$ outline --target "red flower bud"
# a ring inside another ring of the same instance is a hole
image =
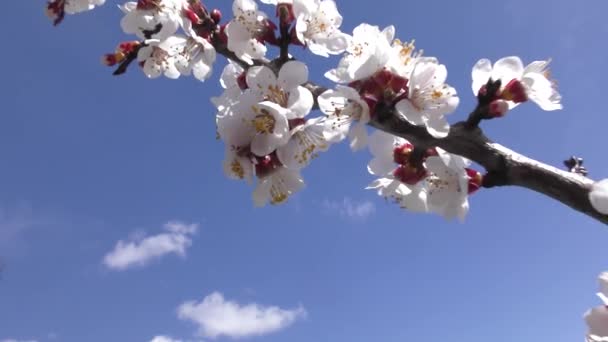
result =
[[[295,16],[293,10],[293,5],[289,3],[278,3],[276,9],[276,15],[279,19],[280,21],[280,25],[283,27],[290,26],[293,22],[295,20]]]
[[[267,176],[271,174],[278,169],[281,165],[275,152],[271,154],[263,157],[255,157],[256,163],[255,168],[257,178],[262,178]]]
[[[483,180],[483,177],[480,172],[477,171],[472,169],[466,168],[465,171],[466,169],[467,176],[469,180],[468,183],[468,194],[472,194],[474,193],[481,188]]]
[[[422,180],[427,177],[427,172],[424,168],[420,168],[413,167],[409,165],[400,165],[393,173],[394,177],[398,180],[405,184],[414,185],[418,183]]]
[[[211,18],[215,24],[219,24],[222,18],[222,14],[220,10],[218,9],[213,9],[210,15]]]
[[[409,142],[397,147],[393,149],[393,158],[395,162],[399,164],[404,165],[408,164],[411,154],[414,148],[415,147]]]
[[[507,84],[502,92],[500,97],[505,100],[510,101],[517,103],[525,102],[528,99],[524,85],[517,79],[513,79]]]

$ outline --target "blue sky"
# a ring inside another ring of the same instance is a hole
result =
[[[217,82],[224,61],[218,62],[213,78],[203,85],[192,78],[148,80],[135,68],[119,79],[98,63],[101,55],[128,38],[119,29],[120,13],[111,0],[97,11],[68,18],[59,28],[53,28],[43,14],[44,1],[10,1],[0,27],[11,34],[0,58],[3,69],[0,83],[0,257],[6,265],[0,281],[0,340],[82,342],[150,342],[154,336],[165,335],[185,341],[213,340],[199,335],[197,324],[177,316],[179,306],[189,301],[199,302],[216,292],[242,307],[256,302],[263,317],[272,305],[296,316],[282,330],[244,340],[305,342],[432,341],[575,341],[584,338],[583,311],[595,304],[596,274],[608,268],[608,231],[598,223],[547,198],[519,188],[483,190],[471,197],[471,210],[465,223],[447,222],[440,217],[406,213],[363,189],[372,179],[365,169],[369,153],[352,154],[344,144],[317,159],[304,173],[308,187],[282,207],[253,208],[249,186],[226,179],[222,173],[223,145],[215,139],[214,110],[208,98],[221,92]],[[448,66],[450,83],[461,93],[461,106],[450,120],[461,120],[474,104],[470,91],[470,69],[477,59],[519,55],[525,60],[553,58],[552,71],[559,84],[565,109],[558,112],[542,112],[532,105],[519,106],[504,119],[483,123],[488,135],[511,148],[557,166],[572,153],[582,156],[595,179],[608,176],[605,146],[605,90],[608,24],[604,19],[608,3],[598,0],[584,2],[507,0],[503,2],[473,1],[410,2],[379,0],[366,4],[337,0],[347,32],[363,21],[380,26],[395,24],[401,40],[416,39],[418,47]],[[169,253],[142,266],[116,272],[103,262],[119,241],[163,235],[178,234],[182,242],[168,246]],[[321,75],[339,59],[304,58],[310,63],[312,80],[327,84]],[[173,221],[198,225],[196,232],[171,233],[163,226]],[[228,16],[230,4],[227,0],[207,1]],[[231,341],[231,337],[219,336],[216,341]]]

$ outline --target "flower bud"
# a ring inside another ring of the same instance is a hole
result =
[[[507,113],[509,109],[509,105],[508,104],[505,100],[502,100],[498,99],[500,100],[495,100],[490,103],[488,111],[489,115],[493,117],[502,117]]]
[[[276,9],[276,15],[279,19],[280,21],[280,25],[283,27],[290,26],[293,22],[295,20],[295,16],[293,10],[293,5],[290,3],[278,3]]]
[[[426,177],[427,173],[426,169],[422,168],[417,168],[412,166],[408,164],[409,165],[401,165],[393,172],[393,176],[398,180],[405,184],[414,185],[418,183]]]
[[[517,103],[525,102],[528,99],[524,85],[517,79],[513,79],[507,84],[502,92],[500,97],[505,100],[510,101]]]
[[[140,44],[140,42],[136,41],[132,41],[130,42],[126,42],[120,43],[116,51],[118,52],[122,52],[124,54],[129,54],[135,51],[135,50]]]
[[[281,165],[275,152],[271,154],[263,157],[255,157],[255,168],[257,178],[262,178],[267,176],[271,174],[278,169]]]
[[[474,193],[481,188],[483,180],[483,177],[480,172],[477,171],[472,169],[466,168],[465,170],[467,174],[468,180],[468,194],[472,194]]]
[[[220,10],[218,9],[213,9],[210,15],[211,18],[216,25],[219,24],[222,18],[222,14]]]
[[[185,8],[183,11],[185,16],[194,24],[201,24],[202,22],[202,21],[198,15],[190,8]]]
[[[414,148],[414,147],[411,143],[407,142],[408,143],[405,143],[400,146],[394,148],[393,153],[393,157],[394,161],[398,164],[404,165],[408,164],[411,154]]]

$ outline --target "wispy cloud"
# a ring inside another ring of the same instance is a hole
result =
[[[205,337],[212,338],[223,336],[234,338],[239,338],[265,335],[279,331],[293,324],[296,320],[305,318],[307,314],[304,308],[300,307],[293,309],[284,309],[274,306],[267,307],[254,303],[241,305],[236,302],[225,300],[221,293],[215,292],[198,302],[194,301],[187,301],[178,307],[178,317],[183,320],[191,321],[197,324],[199,328],[199,334]]]
[[[25,340],[9,339],[3,339],[5,340],[0,340],[0,342],[37,342],[37,340]]]
[[[28,230],[41,225],[47,224],[50,220],[37,217],[36,216],[31,206],[25,204],[21,204],[14,208],[0,208],[0,245],[13,243],[15,239]]]
[[[358,202],[351,199],[351,198],[346,197],[341,201],[332,201],[325,199],[322,203],[324,210],[329,213],[336,214],[343,218],[351,220],[362,221],[374,214],[376,210],[375,204],[370,201],[366,201]]]
[[[156,336],[149,342],[182,342],[182,340],[173,339],[173,338],[166,336]]]
[[[171,254],[175,254],[182,257],[186,256],[186,251],[192,244],[192,237],[198,229],[198,224],[187,224],[177,221],[169,222],[164,225],[165,233],[147,237],[141,236],[127,240],[127,241],[122,240],[118,241],[114,249],[104,257],[103,263],[110,269],[120,271],[135,267],[141,267],[146,265],[153,260],[159,259],[164,256]]]

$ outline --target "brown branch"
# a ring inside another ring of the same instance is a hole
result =
[[[492,141],[485,136],[480,128],[470,128],[466,122],[460,122],[452,126],[449,135],[442,139],[436,139],[429,135],[424,127],[413,126],[403,119],[391,112],[374,118],[370,125],[376,128],[406,139],[413,143],[439,147],[447,151],[467,158],[483,166],[487,172],[483,186],[487,188],[512,185],[529,189],[552,198],[603,223],[608,225],[608,216],[597,212],[592,206],[588,197],[589,190],[594,181],[584,176],[559,169],[522,155]]]

